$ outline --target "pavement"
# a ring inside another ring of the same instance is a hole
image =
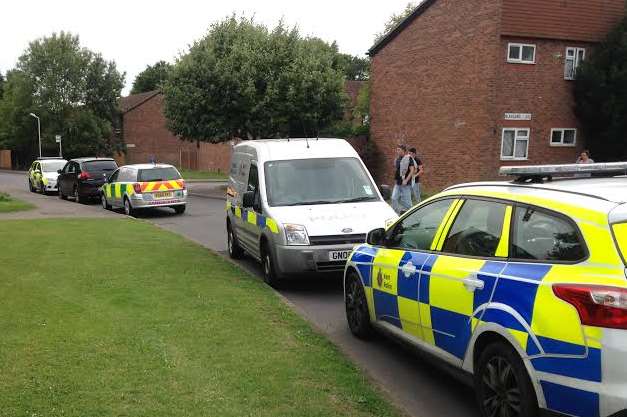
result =
[[[298,281],[287,286],[279,292],[294,309],[320,331],[358,366],[365,372],[369,379],[383,390],[391,401],[409,416],[420,417],[477,417],[479,413],[475,403],[473,390],[447,374],[427,360],[382,337],[366,342],[354,338],[346,325],[341,280],[340,276],[332,279]],[[189,183],[190,194],[186,213],[180,216],[174,215],[171,209],[153,209],[137,216],[162,228],[179,234],[227,258],[226,245],[223,183]],[[44,196],[28,192],[25,173],[14,173],[0,172],[0,190],[36,205],[37,209],[27,212],[0,215],[0,220],[14,218],[67,217],[114,217],[122,214],[103,210],[98,203],[86,205],[61,200],[54,196]],[[237,262],[241,267],[261,279],[261,268],[249,258]]]

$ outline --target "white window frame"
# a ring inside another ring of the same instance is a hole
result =
[[[575,128],[553,128],[550,133],[549,142],[550,146],[555,147],[575,147],[577,142],[577,129]],[[572,144],[568,143],[564,143],[564,135],[565,131],[574,131],[574,141]],[[553,142],[553,134],[557,131],[561,132],[561,141],[558,143]]]
[[[528,160],[529,156],[530,130],[529,128],[504,127],[502,130],[501,153],[501,160],[517,160],[521,161]],[[514,139],[512,156],[503,155],[505,135],[506,131],[514,131]],[[526,140],[526,157],[516,157],[516,146],[519,140]],[[527,133],[527,137],[519,137],[518,133],[523,131]]]
[[[533,65],[536,63],[536,59],[537,49],[536,44],[511,43],[508,43],[507,51],[507,62],[510,63],[524,64]],[[533,60],[531,61],[523,60],[522,57],[524,47],[532,47],[534,52],[533,53]],[[510,51],[511,47],[519,47],[520,49],[519,58],[510,58]]]
[[[581,62],[585,60],[586,48],[574,47],[567,47],[566,49],[564,63],[564,80],[575,80],[577,71],[577,69],[581,63]],[[571,76],[567,72],[567,64],[572,61],[573,63],[573,72]],[[569,52],[573,51],[573,56],[569,58]],[[583,52],[583,56],[580,60],[579,55],[580,52]]]

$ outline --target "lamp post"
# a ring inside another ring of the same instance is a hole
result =
[[[37,119],[38,127],[38,131],[39,149],[39,155],[40,159],[42,157],[41,138],[40,119],[40,118],[33,113],[31,113],[28,115]]]

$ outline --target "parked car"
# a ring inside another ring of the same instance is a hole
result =
[[[73,159],[67,162],[63,169],[59,171],[58,183],[59,191],[59,198],[66,200],[68,196],[72,196],[76,202],[81,203],[85,202],[88,198],[99,198],[100,194],[100,187],[104,184],[106,180],[117,168],[117,164],[113,158],[88,158],[86,157]]]
[[[227,195],[227,211],[226,222],[228,250],[231,257],[238,258],[245,252],[262,263],[265,281],[270,285],[277,285],[282,279],[309,273],[341,273],[354,246],[365,241],[367,231],[375,227],[381,227],[398,216],[384,200],[367,169],[352,146],[343,139],[286,139],[281,140],[259,140],[241,143],[235,147],[232,157]]]
[[[31,192],[39,191],[43,194],[45,194],[58,191],[57,184],[58,170],[62,168],[68,162],[64,159],[59,157],[43,157],[35,160],[32,164],[28,172],[28,185]]]
[[[165,164],[139,164],[123,166],[114,172],[100,190],[100,197],[103,208],[108,209],[122,207],[126,215],[133,215],[137,210],[158,207],[170,207],[178,214],[185,213],[187,192],[185,182],[178,171],[174,166]]]
[[[513,182],[476,183],[454,186],[412,209],[389,228],[372,230],[368,235],[367,243],[356,248],[350,258],[345,273],[345,307],[349,328],[356,337],[368,338],[376,329],[415,348],[449,369],[456,369],[473,382],[481,414],[486,417],[535,416],[542,410],[570,416],[627,416],[627,192],[626,163],[602,164],[503,168],[501,173],[519,177]],[[561,175],[574,175],[582,178],[557,179]]]

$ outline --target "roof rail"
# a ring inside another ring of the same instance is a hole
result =
[[[597,176],[602,176],[609,177],[621,175],[627,175],[627,162],[614,162],[610,163],[575,164],[522,166],[511,166],[501,167],[499,172],[501,176],[512,176],[516,177],[515,182],[530,182],[541,183],[546,180],[550,181],[555,177],[576,175]]]

